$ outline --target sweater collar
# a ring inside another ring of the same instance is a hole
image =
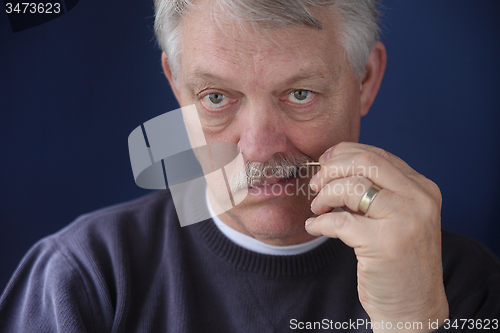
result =
[[[355,261],[354,251],[337,239],[329,239],[322,244],[310,251],[301,254],[284,256],[263,254],[254,252],[237,245],[230,240],[217,228],[212,219],[210,219],[193,225],[193,227],[212,253],[228,264],[233,266],[239,270],[271,277],[290,277],[316,274],[325,267],[330,265],[340,256],[345,259],[348,252],[347,258],[352,256]]]

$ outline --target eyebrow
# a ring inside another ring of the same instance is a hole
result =
[[[320,86],[322,87],[335,84],[338,80],[339,73],[336,70],[334,76],[328,76],[324,74],[326,73],[315,70],[302,69],[298,73],[287,79],[283,82],[279,83],[280,86],[290,86],[302,82],[306,82],[315,86]],[[198,87],[209,84],[214,84],[224,86],[231,86],[231,80],[206,71],[200,68],[196,68],[195,70],[189,73],[186,77],[186,87],[192,91],[194,91]]]
[[[210,83],[224,84],[225,86],[228,82],[228,80],[216,75],[198,68],[193,71],[186,76],[186,86],[191,90],[195,90],[196,87]]]
[[[328,84],[328,83],[333,84],[337,81],[338,77],[338,73],[336,71],[334,76],[329,76],[324,73],[326,72],[322,72],[311,70],[306,70],[308,69],[299,71],[300,72],[295,75],[291,77],[284,82],[284,85],[290,86],[296,83],[303,82],[311,83],[315,85],[319,85],[324,86]]]

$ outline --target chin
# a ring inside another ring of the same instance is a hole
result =
[[[228,213],[236,222],[242,226],[251,234],[259,238],[276,239],[283,239],[293,237],[301,238],[308,234],[305,230],[304,226],[306,219],[312,215],[310,208],[310,202],[300,197],[288,197],[284,198],[276,198],[254,205],[236,208],[228,212]]]

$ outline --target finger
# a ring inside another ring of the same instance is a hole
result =
[[[414,170],[405,162],[397,156],[380,148],[370,145],[352,142],[342,142],[332,147],[325,152],[319,159],[320,163],[325,163],[329,159],[333,157],[345,154],[362,153],[367,152],[371,152],[376,154],[388,160],[388,161],[396,166],[405,173],[409,175],[419,174]]]
[[[326,162],[329,158],[340,155],[348,153],[350,154],[355,153],[360,153],[368,150],[364,144],[352,142],[342,142],[335,145],[328,149],[320,156],[318,161],[322,164]]]
[[[371,220],[363,216],[354,214],[345,211],[343,212],[332,212],[324,214],[314,218],[309,218],[306,222],[306,231],[313,236],[326,236],[332,238],[339,238],[347,245],[353,248],[364,247],[370,246],[374,239],[373,235],[377,234],[377,228],[378,224]]]
[[[361,214],[371,218],[377,219],[388,218],[404,204],[402,197],[384,189],[379,190],[376,195],[369,204],[366,213],[361,212],[359,208],[361,201],[373,184],[372,182],[362,177],[352,177],[335,180],[331,182],[321,190],[311,204],[311,211],[317,215],[328,213],[334,208],[342,208],[351,212]]]
[[[323,187],[311,204],[311,211],[317,215],[323,214],[329,212],[334,208],[347,206],[351,211],[358,212],[359,205],[363,197],[368,191],[368,190],[373,184],[368,178],[353,176],[355,177],[349,177],[337,179],[330,182]]]
[[[377,154],[369,151],[365,151],[361,153],[352,153],[339,155],[331,158],[323,164],[322,168],[312,178],[310,182],[311,188],[317,192],[330,182],[336,179],[354,176],[359,176],[364,177],[383,188],[394,192],[398,192],[402,189],[407,189],[411,180],[397,167],[384,158]]]

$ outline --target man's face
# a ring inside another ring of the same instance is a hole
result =
[[[279,161],[286,157],[296,157],[292,164],[302,159],[317,160],[324,151],[340,141],[358,141],[360,116],[360,82],[355,76],[345,56],[338,37],[338,23],[332,10],[325,10],[320,14],[316,13],[323,26],[322,30],[304,26],[265,29],[253,27],[246,23],[230,21],[219,16],[217,23],[212,16],[210,1],[200,1],[197,7],[190,9],[182,22],[182,48],[177,83],[174,89],[181,106],[196,104],[206,140],[230,142],[238,145],[245,161],[250,162],[267,163],[270,159]],[[275,177],[260,179],[243,202],[233,209],[220,217],[225,223],[242,232],[272,244],[296,244],[312,238],[304,229],[304,222],[311,214],[308,181],[317,170],[310,167],[299,172],[303,177],[291,177],[285,180]]]

